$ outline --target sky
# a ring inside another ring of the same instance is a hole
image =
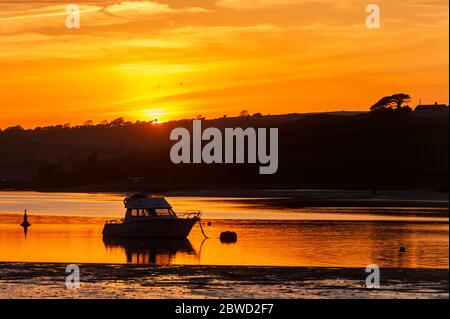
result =
[[[79,29],[68,29],[65,24],[67,2],[60,0],[0,0],[0,128],[16,125],[31,127],[64,123],[81,124],[88,120],[96,122],[122,117],[128,120],[153,120],[166,121],[203,115],[209,118],[238,115],[241,110],[271,114],[349,110],[366,110],[382,96],[407,92],[413,99],[411,104],[440,102],[448,104],[449,67],[448,62],[449,34],[448,0],[394,0],[384,1],[344,0],[163,0],[159,1],[71,0],[81,9]],[[379,4],[381,12],[380,29],[366,28],[366,6],[371,2]]]

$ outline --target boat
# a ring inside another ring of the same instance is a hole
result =
[[[109,238],[113,237],[122,238],[187,238],[196,222],[200,221],[201,211],[190,211],[186,213],[178,215],[173,211],[172,207],[163,195],[149,195],[141,193],[126,196],[124,204],[126,210],[124,219],[118,220],[107,220],[103,229],[103,237]]]

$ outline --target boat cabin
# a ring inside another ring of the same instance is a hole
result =
[[[125,221],[138,220],[148,218],[177,218],[177,216],[173,210],[171,206],[163,196],[148,196],[144,194],[134,194],[136,195],[129,196],[124,200],[125,208],[126,208]]]

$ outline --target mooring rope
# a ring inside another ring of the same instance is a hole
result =
[[[201,231],[203,235],[205,238],[206,239],[210,238],[208,237],[207,237],[203,229],[200,218],[198,221],[198,222],[200,226]]]

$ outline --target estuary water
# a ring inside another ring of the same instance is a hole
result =
[[[387,268],[448,268],[449,240],[449,227],[448,208],[375,207],[275,208],[269,198],[262,201],[251,198],[183,197],[167,197],[175,211],[181,213],[188,210],[199,209],[203,212],[202,226],[210,239],[205,240],[197,224],[187,240],[103,240],[101,232],[106,219],[123,217],[123,195],[111,194],[17,192],[0,192],[0,262],[47,262],[80,263],[181,265],[236,265],[261,266],[353,267],[364,267],[372,263]],[[220,232],[228,230],[238,232],[238,241],[233,244],[224,244],[218,239]],[[31,225],[26,232],[19,225],[22,219],[23,209],[27,209]],[[404,247],[407,252],[399,252],[400,247]]]

